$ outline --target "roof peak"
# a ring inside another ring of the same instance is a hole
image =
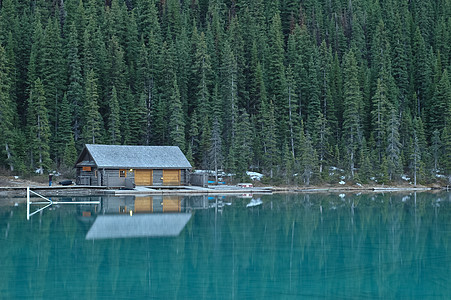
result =
[[[150,146],[128,145],[117,145],[95,144],[85,144],[84,150],[77,161],[79,163],[84,151],[87,151],[91,156],[98,168],[138,168],[161,169],[167,168],[170,169],[190,169],[191,165],[178,146]]]

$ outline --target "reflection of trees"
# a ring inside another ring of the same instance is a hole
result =
[[[141,238],[87,241],[85,236],[89,226],[81,223],[77,210],[72,207],[62,207],[36,215],[27,223],[24,207],[0,208],[0,280],[0,295],[9,298],[45,298],[69,296],[73,298],[126,298],[130,297],[185,298],[291,298],[345,297],[351,295],[357,298],[417,298],[422,296],[450,298],[451,291],[446,288],[451,268],[450,246],[451,234],[451,208],[449,194],[443,193],[435,195],[424,193],[406,195],[388,194],[348,195],[342,198],[325,194],[264,196],[262,206],[246,208],[247,200],[231,198],[233,205],[225,208],[222,214],[215,214],[214,209],[197,210],[178,238]]]

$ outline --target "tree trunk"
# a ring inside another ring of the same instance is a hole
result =
[[[10,171],[14,171],[14,167],[12,162],[11,161],[12,154],[11,154],[8,143],[6,141],[5,146],[5,148],[7,156],[8,163],[10,167]]]

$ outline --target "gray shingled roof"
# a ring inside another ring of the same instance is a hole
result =
[[[133,168],[160,169],[165,168],[182,169],[191,168],[191,165],[182,152],[177,146],[140,146],[110,145],[85,144],[86,148],[96,163],[99,168]]]
[[[165,214],[136,214],[132,216],[124,215],[99,215],[91,227],[86,236],[86,240],[123,238],[142,237],[178,236],[190,219],[192,215],[189,213],[169,213]]]

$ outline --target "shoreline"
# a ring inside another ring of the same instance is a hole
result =
[[[211,186],[207,187],[187,186],[157,187],[137,187],[133,190],[115,189],[109,188],[102,186],[54,186],[30,185],[30,189],[44,196],[76,196],[99,195],[134,195],[138,196],[149,195],[184,195],[188,196],[203,195],[217,195],[270,194],[301,193],[360,193],[365,192],[369,193],[388,192],[412,192],[435,191],[445,191],[449,188],[445,186],[439,187],[426,187],[422,186],[418,187],[394,186],[379,187],[373,186],[363,187],[345,186],[328,186],[300,187],[296,186],[290,187],[259,187],[245,188],[234,186]],[[0,198],[15,197],[26,197],[26,186],[18,186],[14,187],[0,187]]]

